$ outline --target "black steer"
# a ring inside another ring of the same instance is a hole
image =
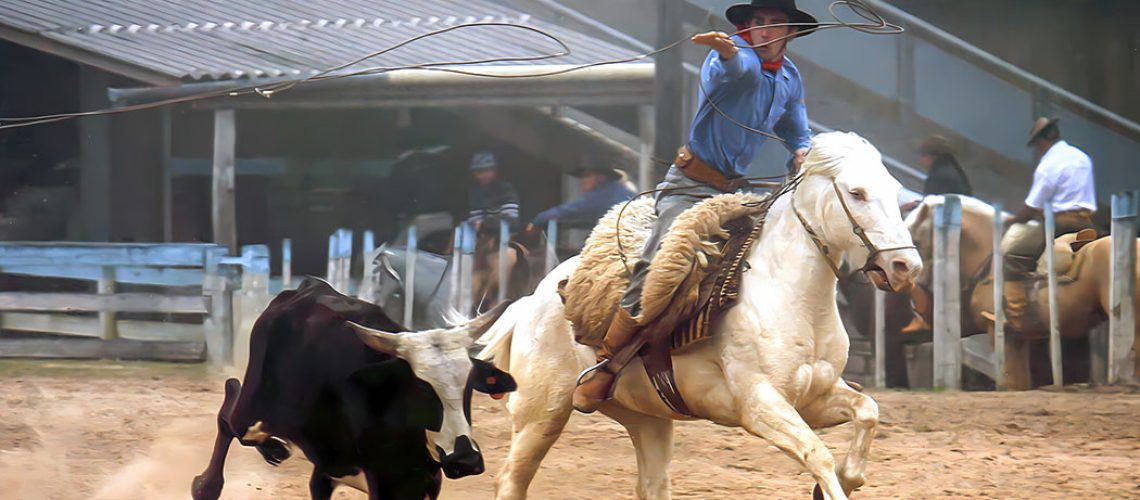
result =
[[[436,499],[441,488],[441,472],[451,479],[484,472],[482,456],[470,432],[470,402],[472,389],[498,397],[517,388],[512,377],[489,364],[469,357],[467,350],[505,308],[505,304],[467,324],[455,328],[401,333],[402,327],[387,317],[378,306],[342,295],[323,281],[308,277],[297,290],[279,293],[257,320],[251,333],[249,363],[242,383],[232,378],[225,382],[225,398],[217,418],[218,432],[209,466],[192,483],[192,496],[197,500],[218,498],[223,486],[224,461],[232,439],[257,448],[268,463],[275,465],[289,457],[288,442],[298,446],[314,465],[309,489],[313,499],[330,499],[336,481],[367,489],[370,499]]]

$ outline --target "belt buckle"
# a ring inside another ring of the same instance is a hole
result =
[[[692,153],[686,147],[682,147],[678,149],[678,151],[674,163],[677,167],[683,169],[687,167],[691,162],[694,157]]]

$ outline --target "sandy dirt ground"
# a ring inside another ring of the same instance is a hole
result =
[[[1057,391],[990,393],[871,392],[881,407],[882,423],[868,469],[869,482],[854,498],[1140,498],[1140,394],[1133,390],[1093,390],[1075,387]],[[201,367],[157,364],[20,361],[0,364],[0,499],[185,499],[191,478],[206,465],[213,439],[215,413],[222,397],[222,379]],[[763,441],[738,430],[702,423],[678,423],[672,475],[676,499],[809,498],[813,480],[790,459]],[[531,488],[531,499],[589,499],[632,498],[636,471],[633,449],[621,427],[603,417],[574,415],[563,437],[550,453]],[[230,451],[224,499],[306,499],[309,464],[295,457],[276,469],[262,462],[256,451],[235,446]],[[445,499],[491,499],[496,473],[509,448],[510,420],[501,404],[482,396],[475,410],[476,437],[488,460],[488,474],[444,483]],[[849,425],[821,432],[838,457],[845,453],[851,433]],[[335,499],[366,498],[357,492],[340,488]]]

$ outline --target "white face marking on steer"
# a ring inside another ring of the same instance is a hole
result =
[[[468,354],[468,349],[476,338],[491,324],[498,314],[487,313],[459,327],[418,332],[389,333],[350,323],[364,343],[374,349],[403,359],[409,364],[416,377],[428,383],[432,387],[443,407],[443,422],[439,431],[425,431],[428,439],[427,447],[433,458],[440,462],[439,448],[446,454],[455,452],[456,440],[461,436],[467,436],[476,452],[480,451],[473,436],[464,411],[463,399],[468,377],[473,366]]]

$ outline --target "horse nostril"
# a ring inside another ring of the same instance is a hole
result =
[[[892,267],[892,271],[896,274],[902,275],[909,274],[912,268],[908,262],[901,259],[897,259],[892,261],[891,265]]]

